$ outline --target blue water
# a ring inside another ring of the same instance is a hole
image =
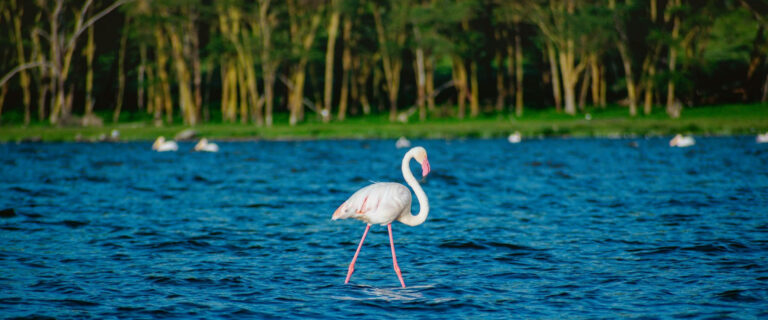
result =
[[[354,220],[330,221],[331,214],[351,193],[372,181],[402,181],[400,161],[405,151],[395,149],[393,141],[222,142],[217,154],[191,153],[192,143],[182,143],[177,153],[152,153],[149,143],[114,143],[0,144],[0,209],[14,208],[0,217],[0,317],[113,318],[249,318],[448,319],[677,317],[706,318],[768,318],[768,145],[756,145],[752,137],[700,138],[692,149],[671,149],[666,139],[559,139],[527,140],[515,146],[500,140],[414,141],[428,149],[432,172],[423,184],[432,208],[426,223],[416,227],[393,224],[398,261],[408,288],[401,289],[391,264],[386,227],[372,226],[349,285],[342,284],[365,224]]]

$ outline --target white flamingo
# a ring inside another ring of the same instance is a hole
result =
[[[404,137],[400,137],[396,142],[396,144],[395,144],[397,149],[406,148],[410,147],[411,145],[411,143],[408,139]]]
[[[694,137],[690,136],[683,136],[680,134],[676,134],[669,142],[670,147],[682,147],[680,148],[693,146],[695,143]]]
[[[515,131],[515,132],[509,135],[508,138],[508,142],[513,144],[520,143],[522,138],[521,134],[519,131]]]
[[[178,146],[176,142],[174,141],[166,141],[164,137],[160,135],[155,141],[152,147],[152,149],[158,152],[174,151],[178,151]]]
[[[756,142],[759,143],[768,143],[768,132],[767,132],[763,134],[758,134],[756,138]]]
[[[209,143],[207,139],[203,138],[195,145],[194,149],[195,151],[210,152],[218,152],[219,148],[217,144],[215,143]]]
[[[422,167],[422,176],[425,177],[430,171],[426,150],[422,147],[414,147],[407,152],[402,161],[401,169],[405,180],[415,193],[420,205],[420,212],[416,215],[411,214],[411,205],[412,199],[410,190],[405,186],[399,183],[375,183],[357,191],[334,212],[332,220],[352,218],[368,223],[349,267],[345,282],[347,284],[354,270],[354,265],[366,236],[372,224],[386,225],[388,229],[394,269],[403,288],[405,285],[396,258],[392,234],[391,223],[395,220],[410,226],[416,226],[422,224],[427,218],[429,211],[429,205],[427,196],[411,172],[409,164],[411,159],[415,159]]]

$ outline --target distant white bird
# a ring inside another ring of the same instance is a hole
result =
[[[407,148],[411,146],[411,142],[406,138],[404,137],[400,137],[396,142],[396,148],[400,149],[403,148]]]
[[[178,151],[178,146],[176,142],[174,141],[166,141],[164,137],[160,135],[155,141],[152,147],[152,149],[158,152],[174,151]]]
[[[695,143],[694,137],[690,136],[683,136],[680,134],[678,134],[672,138],[669,142],[670,147],[682,147],[680,148],[693,146]]]
[[[514,143],[512,144],[520,143],[522,138],[521,134],[519,131],[515,131],[515,132],[509,135],[507,140],[508,140],[509,143]]]
[[[113,129],[110,134],[110,139],[115,141],[119,139],[120,134],[118,130],[117,129]]]
[[[767,132],[763,134],[758,134],[756,138],[756,142],[759,143],[768,143],[768,132]]]
[[[219,148],[217,144],[213,143],[209,143],[207,139],[203,138],[195,145],[194,149],[195,151],[210,152],[218,152]]]

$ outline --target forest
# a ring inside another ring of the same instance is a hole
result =
[[[441,118],[464,119],[499,114],[522,118],[528,109],[552,109],[569,116],[609,106],[623,108],[629,117],[641,117],[657,112],[677,119],[686,108],[737,103],[759,103],[768,100],[768,2],[761,0],[394,0],[229,0],[223,1],[201,0],[1,0],[0,13],[0,124],[44,123],[59,126],[101,126],[107,123],[143,120],[158,126],[171,124],[238,123],[267,126],[279,123],[294,126],[308,121],[339,122],[352,117],[380,116],[391,122],[415,122]]]

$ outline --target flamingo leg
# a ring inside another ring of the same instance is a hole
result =
[[[388,224],[389,240],[390,238],[391,249],[393,261],[394,269],[396,273],[403,288],[407,288],[403,280],[400,269],[397,262],[396,257],[394,243],[392,233],[391,224]]]
[[[367,224],[366,228],[358,246],[358,247],[350,264],[348,269],[348,273],[345,280],[346,285],[349,281],[351,276],[354,271],[354,265],[361,249],[363,243],[371,225]]]

